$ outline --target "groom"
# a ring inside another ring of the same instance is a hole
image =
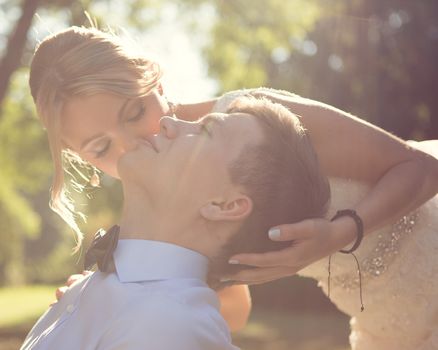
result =
[[[265,233],[274,225],[324,215],[329,196],[327,179],[320,172],[317,160],[309,141],[298,119],[283,107],[265,101],[244,98],[236,102],[228,114],[211,114],[192,124],[165,116],[161,121],[161,130],[138,148],[122,156],[118,164],[118,171],[123,184],[125,200],[120,227],[107,233],[108,237],[120,236],[113,254],[108,254],[111,264],[98,265],[114,266],[114,270],[96,272],[70,287],[62,299],[43,315],[28,335],[21,349],[91,349],[212,350],[236,349],[231,343],[229,331],[219,312],[218,300],[212,287],[221,288],[221,276],[234,272],[241,267],[228,264],[228,258],[236,252],[258,252],[282,248],[284,243],[271,242]]]

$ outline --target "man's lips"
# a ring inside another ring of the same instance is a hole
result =
[[[156,153],[160,153],[159,152],[155,138],[151,138],[147,140],[143,140],[142,143],[145,146],[149,148],[152,148]]]

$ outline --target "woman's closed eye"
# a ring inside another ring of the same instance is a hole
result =
[[[101,149],[95,151],[95,158],[100,158],[104,157],[107,153],[111,145],[111,141],[107,141],[103,146]]]
[[[144,115],[145,111],[145,107],[142,103],[139,108],[136,114],[135,115],[130,117],[125,120],[128,122],[134,122],[140,120]]]
[[[108,152],[111,146],[111,140],[101,144],[95,151],[94,151],[96,159],[104,157]],[[142,105],[140,105],[138,111],[132,116],[126,119],[126,122],[130,123],[135,122],[139,120],[144,116],[145,112],[145,107],[142,103]]]

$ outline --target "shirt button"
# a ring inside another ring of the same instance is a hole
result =
[[[74,310],[74,305],[71,304],[66,307],[66,311],[69,313],[72,313]]]

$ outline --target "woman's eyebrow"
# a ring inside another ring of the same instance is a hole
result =
[[[98,133],[98,134],[92,136],[88,138],[81,143],[80,150],[83,150],[87,145],[95,140],[104,136],[102,133]],[[124,114],[124,112],[128,104],[132,99],[128,98],[127,98],[119,109],[118,113],[117,114],[117,120],[121,120]]]

